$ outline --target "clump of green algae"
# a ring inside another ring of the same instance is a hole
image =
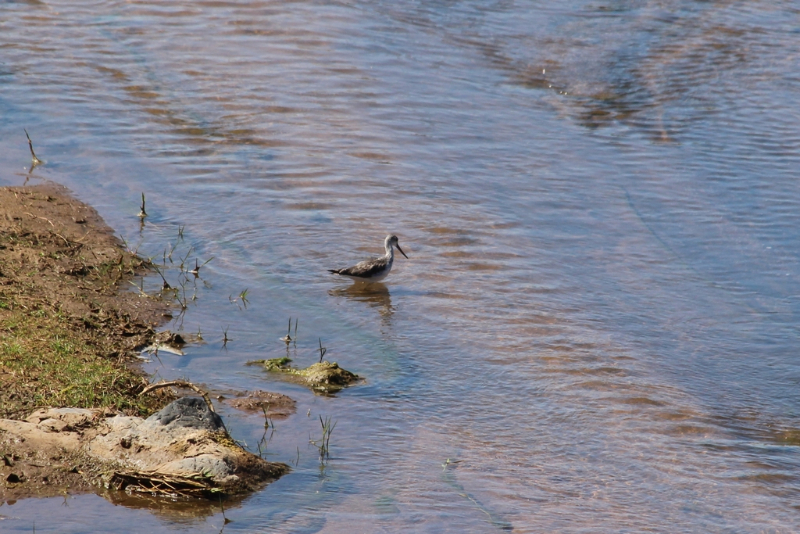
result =
[[[336,362],[321,361],[303,369],[288,367],[292,360],[288,357],[280,357],[271,359],[248,362],[248,365],[262,365],[266,371],[280,374],[289,380],[308,386],[317,391],[330,392],[338,391],[359,380],[357,375],[340,367]]]

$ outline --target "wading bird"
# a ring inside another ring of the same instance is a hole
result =
[[[379,257],[363,261],[349,268],[328,270],[331,273],[348,277],[355,281],[366,282],[377,282],[383,280],[390,272],[392,268],[394,257],[394,246],[404,257],[408,258],[399,245],[397,236],[390,234],[384,240],[385,254]]]

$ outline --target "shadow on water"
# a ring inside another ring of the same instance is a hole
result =
[[[223,498],[219,500],[179,499],[173,500],[149,494],[128,493],[121,491],[108,491],[101,494],[110,502],[115,505],[120,505],[130,509],[142,509],[147,510],[162,518],[173,522],[191,524],[202,521],[221,513],[223,509],[228,512],[241,508],[243,501],[249,496],[239,496]]]
[[[327,525],[325,516],[309,516],[303,512],[309,509],[332,509],[341,504],[342,495],[346,493],[341,475],[334,469],[328,469],[328,464],[313,460],[295,470],[295,476],[290,486],[296,488],[301,487],[305,490],[292,494],[293,498],[286,502],[286,506],[269,507],[264,503],[264,499],[275,499],[269,492],[257,492],[253,494],[229,497],[218,500],[172,500],[144,494],[133,494],[117,491],[110,491],[100,494],[114,505],[120,505],[126,508],[147,510],[163,520],[186,526],[203,524],[211,520],[218,522],[223,518],[253,527],[281,524],[291,521],[295,532],[312,533],[321,531]],[[258,509],[257,517],[253,517],[252,507]]]
[[[468,502],[470,506],[485,514],[487,521],[497,530],[503,532],[509,532],[515,530],[510,521],[500,513],[491,509],[468,491],[458,480],[454,473],[456,464],[450,465],[450,461],[448,458],[447,463],[443,464],[442,478],[444,482],[455,490],[458,495],[462,497]]]
[[[382,283],[373,283],[369,284],[359,283],[355,283],[348,287],[329,290],[329,295],[336,297],[344,297],[359,302],[365,302],[373,308],[377,310],[385,324],[389,323],[394,311],[391,300],[391,296],[388,287]]]

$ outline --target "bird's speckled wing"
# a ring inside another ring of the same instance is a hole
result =
[[[378,275],[387,268],[388,260],[385,256],[373,259],[367,260],[360,262],[354,266],[348,268],[330,271],[337,274],[363,278],[369,278]]]

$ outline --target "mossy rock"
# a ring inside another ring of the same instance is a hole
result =
[[[289,380],[308,386],[317,391],[329,393],[338,391],[361,379],[358,375],[339,367],[338,363],[325,361],[314,364],[304,369],[299,369],[288,367],[291,359],[286,357],[248,362],[249,365],[258,364],[263,365],[264,369],[270,372],[279,373]]]
[[[325,361],[312,365],[305,369],[296,371],[298,375],[304,377],[308,384],[316,388],[326,386],[333,386],[342,388],[356,381],[359,377],[355,374],[339,367],[336,362],[330,362]]]
[[[276,371],[285,370],[291,362],[291,358],[287,357],[276,358],[267,360],[263,360],[263,364],[265,369],[271,371]]]

